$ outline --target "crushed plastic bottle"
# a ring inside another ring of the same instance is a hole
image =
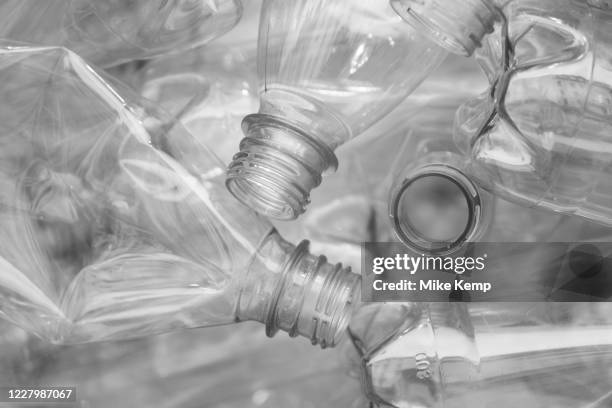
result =
[[[242,12],[241,0],[139,0],[133,1],[111,0],[51,0],[42,2],[35,0],[10,0],[0,3],[0,38],[44,45],[65,46],[99,66],[112,66],[126,61],[153,57],[176,52],[204,44],[230,30],[240,19]]]
[[[378,407],[480,407],[553,406],[557,407],[602,406],[610,397],[609,385],[612,379],[609,367],[612,360],[612,335],[609,303],[509,303],[486,303],[469,305],[460,303],[391,303],[366,305],[360,310],[351,324],[352,338],[361,355],[365,392]]]
[[[401,148],[397,149],[398,159],[391,173],[394,179],[389,188],[388,211],[392,227],[399,240],[418,253],[450,254],[459,251],[469,242],[549,242],[553,237],[563,242],[579,239],[579,226],[594,229],[592,223],[535,208],[524,207],[491,194],[472,181],[468,159],[458,151],[449,132],[439,128],[427,129],[422,127],[405,136]]]
[[[294,335],[302,334],[325,347],[334,344],[340,336],[358,288],[359,277],[346,269],[309,254],[306,241],[296,247],[281,238],[271,225],[237,202],[225,189],[223,166],[210,150],[178,124],[128,90],[97,73],[78,56],[65,48],[8,46],[0,49],[0,99],[4,101],[0,121],[1,160],[0,169],[0,225],[5,234],[0,243],[0,310],[2,315],[25,329],[57,342],[82,342],[135,337],[188,327],[197,327],[249,319],[264,322],[269,336],[281,329]]]
[[[610,148],[612,92],[612,10],[608,2],[598,1],[546,0],[542,1],[520,0],[506,1],[472,0],[464,2],[437,0],[426,1],[392,0],[396,11],[414,26],[418,26],[433,39],[450,50],[468,55],[474,52],[490,82],[490,89],[481,96],[468,102],[457,112],[455,133],[458,146],[471,157],[471,174],[483,185],[509,200],[529,206],[536,206],[555,212],[577,215],[608,226],[612,225],[612,187],[609,175],[612,170],[612,156]]]
[[[137,61],[121,65],[110,70],[111,74],[137,91],[146,98],[153,101],[167,112],[178,120],[195,136],[209,146],[224,163],[229,163],[242,134],[240,123],[243,116],[258,108],[256,55],[258,23],[261,1],[252,0],[244,5],[244,15],[235,28],[210,44],[185,51],[147,61]]]

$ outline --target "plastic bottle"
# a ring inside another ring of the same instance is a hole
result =
[[[131,60],[149,58],[179,51],[201,45],[223,34],[236,25],[242,14],[241,0],[145,0],[128,1],[116,0],[51,0],[43,2],[27,0],[9,0],[0,4],[0,38],[46,45],[66,46],[97,65],[110,66]]]
[[[227,187],[237,198],[261,214],[278,219],[294,219],[304,212],[312,189],[319,185],[323,174],[338,167],[334,149],[358,135],[390,111],[411,92],[444,57],[443,51],[423,38],[415,31],[407,30],[387,4],[374,0],[356,2],[345,0],[304,0],[296,1],[268,0],[263,3],[260,23],[258,61],[261,100],[259,112],[245,117],[243,121],[244,139],[228,170]]]
[[[361,354],[365,390],[371,400],[379,407],[478,407],[545,406],[566,407],[585,406],[604,407],[610,400],[610,364],[612,360],[612,335],[609,303],[497,303],[468,304],[456,303],[395,303],[391,304],[371,304],[362,308],[351,324],[352,337]]]
[[[0,50],[1,137],[0,184],[0,224],[5,237],[0,242],[0,313],[20,326],[56,342],[81,342],[142,336],[187,327],[197,327],[248,319],[264,322],[269,336],[281,328],[293,335],[301,334],[324,346],[333,345],[345,326],[350,307],[358,293],[359,277],[346,268],[309,254],[306,240],[296,247],[283,239],[271,225],[233,199],[223,185],[224,171],[216,156],[175,121],[167,119],[152,106],[109,78],[103,78],[74,53],[57,47],[7,47]]]
[[[576,217],[570,217],[536,208],[525,207],[491,194],[473,181],[469,159],[458,151],[443,119],[430,127],[425,120],[415,124],[413,129],[390,137],[396,141],[386,140],[393,147],[397,157],[390,171],[389,183],[383,186],[387,201],[390,225],[398,239],[417,253],[437,254],[441,256],[458,252],[469,242],[576,242],[599,240],[610,230]],[[441,114],[448,110],[437,107],[435,111]]]
[[[430,1],[392,0],[393,7],[412,25],[418,27],[441,45],[452,51],[468,55],[474,52],[490,82],[490,89],[481,96],[466,103],[457,111],[455,135],[458,145],[471,159],[472,174],[481,185],[512,201],[561,213],[577,215],[605,225],[612,225],[612,187],[609,175],[612,170],[612,154],[610,148],[612,92],[612,11],[606,1],[537,0],[514,0],[505,2],[477,0],[459,2],[434,0]]]

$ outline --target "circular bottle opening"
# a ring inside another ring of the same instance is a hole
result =
[[[406,178],[392,196],[390,207],[390,214],[396,235],[406,245],[417,252],[442,255],[455,252],[476,235],[480,229],[482,210],[480,196],[476,187],[463,173],[454,168],[442,165],[431,165],[423,168]]]

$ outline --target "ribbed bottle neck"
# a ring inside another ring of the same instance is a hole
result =
[[[277,219],[286,220],[294,219],[304,212],[310,200],[310,192],[321,183],[323,173],[329,169],[337,169],[337,160],[332,150],[326,145],[277,117],[260,113],[246,116],[242,123],[245,137],[240,144],[240,150],[234,157],[228,168],[226,185],[230,192],[240,201],[262,215]]]
[[[335,346],[342,336],[347,326],[355,303],[359,301],[360,287],[360,276],[352,273],[349,267],[343,268],[341,264],[331,265],[324,256],[314,256],[308,252],[308,241],[303,241],[297,246],[289,244],[275,230],[266,239],[253,257],[241,286],[236,316],[237,320],[256,320],[265,324],[267,335],[271,337],[280,330],[287,332],[291,336],[303,336],[309,338],[313,344],[319,344],[322,348]]]
[[[484,36],[493,31],[495,21],[499,19],[501,15],[497,3],[501,0],[390,0],[391,6],[405,21],[442,47],[453,53],[466,56],[470,56],[482,44]]]

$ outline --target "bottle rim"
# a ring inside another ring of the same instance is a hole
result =
[[[462,249],[466,244],[477,237],[483,229],[484,224],[483,219],[484,207],[479,188],[461,171],[454,167],[443,164],[433,164],[422,167],[405,178],[401,184],[392,193],[389,205],[389,214],[395,234],[402,243],[412,250],[421,253],[443,256],[455,253]],[[419,232],[410,222],[406,222],[405,218],[400,212],[402,197],[407,194],[416,181],[427,177],[437,177],[442,178],[454,184],[462,194],[467,204],[467,219],[464,229],[456,238],[446,241],[435,241]]]

